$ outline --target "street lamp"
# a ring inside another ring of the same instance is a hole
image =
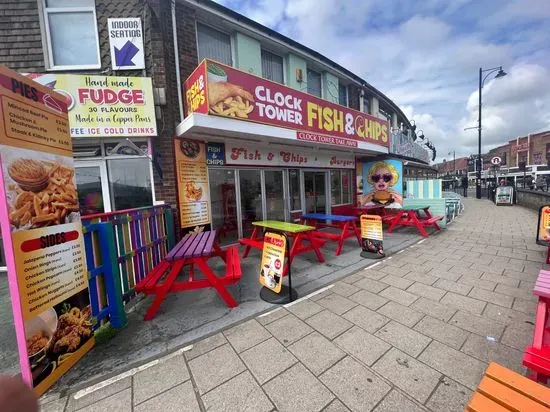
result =
[[[482,166],[481,161],[481,142],[482,120],[482,91],[483,85],[488,76],[495,72],[497,72],[494,78],[496,79],[499,78],[504,77],[507,73],[503,71],[502,66],[483,70],[480,66],[479,71],[479,91],[478,95],[479,99],[478,112],[478,157],[477,161],[476,189],[476,195],[477,199],[481,199],[481,170]],[[483,79],[483,73],[487,73]]]

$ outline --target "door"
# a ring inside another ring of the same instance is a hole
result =
[[[243,237],[249,237],[253,229],[252,222],[263,220],[262,192],[261,175],[261,171],[256,169],[242,169],[238,171],[239,181],[241,216],[242,229]]]
[[[304,171],[304,178],[305,199],[306,207],[306,213],[318,213],[327,214],[327,209],[326,171]]]
[[[76,172],[75,172],[81,215],[84,216],[99,213],[111,212],[106,166],[103,161],[90,161],[80,162],[76,161],[75,166]]]
[[[280,170],[264,170],[265,200],[266,220],[286,221],[286,217],[285,198],[284,171]]]

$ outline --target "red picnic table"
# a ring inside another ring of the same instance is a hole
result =
[[[526,366],[532,371],[530,377],[539,382],[546,383],[550,375],[550,271],[541,270],[535,284],[533,294],[538,297],[538,302],[535,321],[535,328],[533,338],[533,345],[527,346],[524,354],[523,363]]]
[[[309,213],[301,216],[301,223],[306,225],[313,226],[317,229],[330,227],[339,229],[340,233],[333,233],[317,230],[313,232],[313,236],[319,238],[324,238],[329,240],[338,241],[338,246],[335,255],[337,256],[341,253],[345,239],[352,237],[356,237],[360,247],[361,245],[360,231],[355,222],[359,219],[354,216],[336,215],[332,215],[316,213]],[[325,223],[330,220],[333,223]]]
[[[144,319],[149,321],[153,318],[169,292],[174,292],[213,287],[229,307],[236,307],[238,304],[224,286],[239,282],[242,274],[237,246],[232,246],[222,251],[217,242],[215,230],[198,233],[185,235],[157,266],[152,269],[135,287],[136,292],[141,292],[148,295],[155,295],[153,302],[147,311]],[[216,255],[222,258],[227,266],[225,276],[219,278],[208,265],[208,260]],[[176,280],[181,273],[184,266],[189,266],[189,272],[186,279],[176,282]],[[205,277],[200,279],[195,278],[195,265]]]
[[[394,215],[385,215],[383,221],[389,223],[388,233],[392,233],[393,229],[397,226],[415,226],[423,237],[428,237],[428,234],[425,229],[426,226],[433,226],[436,230],[440,231],[440,228],[437,222],[443,219],[443,216],[432,216],[429,210],[430,206],[422,205],[417,206],[410,206],[399,209],[394,209],[398,212]],[[420,215],[421,210],[426,215],[424,217]]]
[[[243,254],[243,259],[247,257],[251,248],[262,249],[264,244],[262,229],[272,229],[278,232],[284,232],[289,238],[293,238],[292,245],[289,252],[288,260],[283,272],[285,276],[288,272],[288,268],[295,256],[313,250],[319,262],[324,262],[324,258],[319,248],[325,244],[325,240],[314,237],[312,232],[316,231],[316,227],[280,221],[258,221],[252,223],[254,228],[250,238],[245,238],[239,239],[239,243],[247,247]],[[303,244],[307,242],[310,244]]]
[[[365,214],[375,214],[384,215],[385,210],[385,206],[383,205],[364,205],[366,206],[361,206],[353,207],[354,213],[358,216]]]

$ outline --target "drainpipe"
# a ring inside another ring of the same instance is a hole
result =
[[[182,95],[182,88],[180,70],[179,51],[177,35],[176,10],[175,0],[171,0],[171,13],[173,34],[175,61],[176,78],[178,98],[178,104],[180,117],[179,122],[182,122],[184,118],[183,104]]]

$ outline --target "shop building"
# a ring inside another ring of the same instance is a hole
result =
[[[30,73],[38,80],[70,95],[75,107],[70,118],[78,185],[83,214],[106,212],[164,202],[178,204],[177,168],[174,135],[204,142],[209,150],[219,150],[224,143],[223,165],[220,157],[209,159],[208,171],[209,213],[213,227],[233,230],[232,237],[243,235],[246,220],[266,218],[290,220],[302,211],[335,212],[340,207],[353,204],[356,192],[355,163],[363,158],[396,155],[406,162],[404,175],[418,178],[429,165],[430,155],[423,145],[413,141],[410,122],[396,104],[366,81],[322,55],[290,39],[212,1],[177,0],[173,2],[157,0],[142,1],[90,0],[69,1],[57,0],[3,0],[0,36],[0,63],[23,73]],[[345,141],[327,131],[316,135],[340,139],[329,144],[311,141],[311,137],[288,139],[289,132],[306,131],[299,127],[292,129],[287,125],[269,125],[199,114],[186,116],[184,83],[204,59],[209,59],[294,92],[305,93],[323,107],[327,104],[343,113],[350,110],[384,129],[388,140],[351,140],[358,146],[345,146]],[[277,161],[233,160],[229,155],[235,149],[244,149],[263,158],[271,152],[278,153]],[[119,108],[118,118],[132,117],[134,122],[113,124],[113,113],[101,112],[107,107]],[[115,90],[115,97],[98,94],[107,87]],[[291,162],[285,162],[284,149],[292,149]],[[117,98],[117,104],[108,104],[107,98]],[[303,165],[304,154],[308,157],[308,166]],[[75,110],[83,110],[77,118]],[[123,19],[134,19],[125,24]]]

